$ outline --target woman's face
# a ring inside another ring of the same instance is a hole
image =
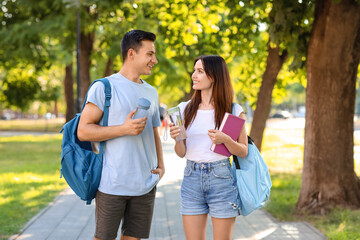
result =
[[[195,63],[194,70],[194,71],[192,75],[193,87],[194,90],[207,90],[212,88],[213,84],[213,80],[209,78],[206,74],[204,70],[203,65],[201,60],[199,60]]]

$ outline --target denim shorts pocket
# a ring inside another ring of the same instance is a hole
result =
[[[190,176],[192,172],[192,168],[190,166],[186,166],[184,170],[184,176]]]
[[[226,165],[222,165],[224,166],[220,166],[213,168],[212,172],[215,177],[220,178],[233,178],[232,172],[230,168]]]

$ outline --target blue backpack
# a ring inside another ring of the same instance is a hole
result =
[[[264,206],[270,195],[270,190],[272,186],[271,180],[269,172],[268,167],[257,148],[253,140],[248,136],[248,154],[245,158],[241,158],[237,156],[233,155],[233,162],[232,166],[234,175],[239,193],[240,201],[241,201],[240,208],[241,213],[243,216],[247,216],[255,210],[260,208]],[[232,113],[235,114],[235,104],[233,104],[233,108]]]
[[[101,142],[99,152],[98,154],[94,153],[92,149],[91,142],[85,141],[80,141],[77,136],[77,132],[78,124],[80,119],[81,113],[78,113],[72,120],[65,124],[60,132],[63,133],[61,161],[61,174],[60,178],[63,176],[70,187],[77,195],[89,205],[94,198],[99,186],[101,177],[103,162],[103,152],[105,141]],[[96,82],[101,81],[105,86],[105,104],[103,116],[103,126],[107,126],[108,122],[109,111],[111,95],[111,87],[108,79],[104,78],[93,82],[90,87]],[[81,110],[82,111],[85,106],[87,99],[87,94]]]

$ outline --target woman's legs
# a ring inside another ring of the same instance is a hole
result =
[[[232,239],[235,221],[235,217],[231,218],[216,218],[212,217],[213,228],[213,232],[214,240],[230,240]]]
[[[188,160],[187,165],[184,171],[184,177],[181,189],[181,213],[183,217],[183,223],[185,234],[187,240],[205,240],[206,235],[207,215],[212,216],[213,229],[214,240],[228,240],[232,239],[233,232],[235,221],[235,216],[239,216],[239,211],[237,207],[239,204],[238,193],[230,163],[227,159],[209,163],[196,163]]]
[[[200,215],[182,215],[183,221],[183,225],[186,238],[186,240],[205,240],[206,234],[207,214],[202,214]]]

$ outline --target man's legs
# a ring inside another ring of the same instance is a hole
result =
[[[155,186],[149,193],[139,196],[121,196],[105,194],[98,191],[96,198],[96,208],[95,212],[96,218],[96,225],[95,240],[111,240],[116,238],[121,219],[123,219],[121,240],[134,240],[149,237],[153,212],[156,190]]]
[[[131,197],[127,202],[127,206],[124,215],[122,227],[122,233],[121,240],[131,240],[145,238],[149,238],[152,218],[153,214],[154,203],[156,191],[156,186],[150,192],[144,195]]]
[[[121,235],[121,240],[140,240],[140,238],[136,238],[127,236]]]
[[[96,206],[95,213],[96,224],[95,239],[98,240],[109,240],[116,239],[117,233],[119,228],[120,222],[124,215],[126,206],[127,199],[128,197],[107,194],[97,191],[95,202]]]

